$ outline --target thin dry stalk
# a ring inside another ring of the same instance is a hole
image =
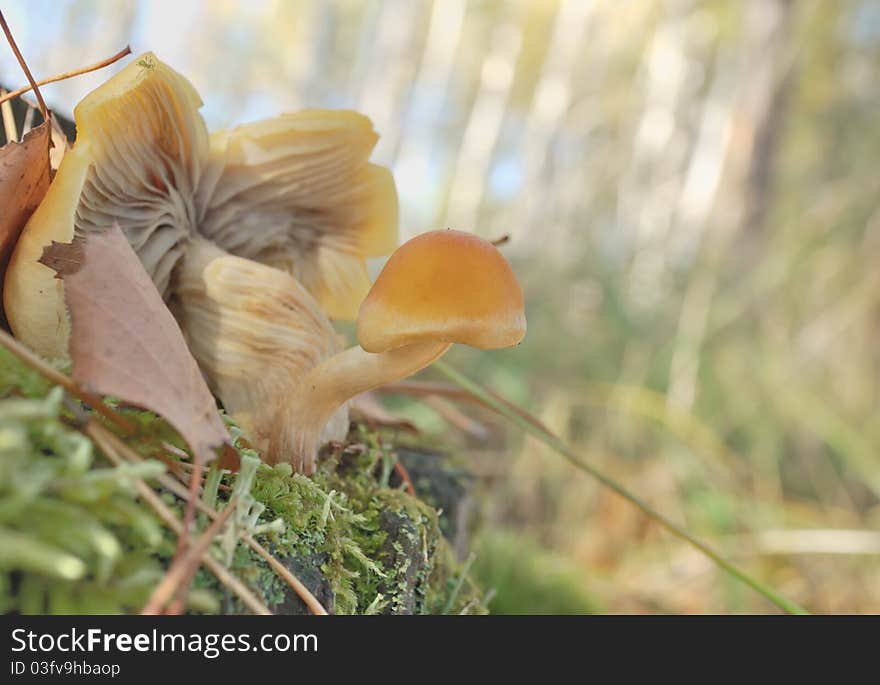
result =
[[[131,46],[127,46],[122,50],[108,58],[94,64],[75,70],[67,72],[39,81],[34,84],[26,86],[3,95],[0,99],[0,104],[24,94],[34,89],[34,85],[39,86],[43,86],[95,71],[110,65],[131,53]]]
[[[401,479],[408,493],[414,497],[418,497],[411,478],[408,471],[402,463],[398,460],[396,460],[394,466],[395,471]]]
[[[232,497],[224,509],[204,532],[180,559],[171,565],[163,580],[157,585],[141,613],[145,615],[159,615],[168,602],[184,588],[188,587],[195,573],[204,558],[209,552],[210,545],[220,532],[234,511],[238,500]]]
[[[35,117],[35,113],[36,109],[28,106],[25,116],[22,127],[22,136],[25,136],[33,127],[33,122]]]
[[[41,113],[45,121],[49,121],[49,112],[40,92],[38,85],[35,81],[14,39],[1,10],[0,12],[0,24],[6,36],[8,42],[27,78],[37,98],[40,108]]]
[[[431,395],[424,398],[423,402],[441,416],[445,421],[472,438],[479,440],[486,440],[489,436],[489,431],[484,425],[461,410],[451,401],[435,395]]]
[[[183,520],[183,534],[179,536],[177,546],[172,563],[172,569],[184,555],[189,548],[195,520],[196,502],[200,500],[200,491],[202,483],[203,462],[198,453],[193,454],[193,467],[190,474],[188,493],[185,499],[185,508]]]
[[[436,396],[455,401],[479,405],[491,410],[490,406],[477,397],[455,386],[443,383],[420,381],[398,381],[378,388],[374,391],[383,394],[394,394],[418,397],[425,397]],[[551,432],[542,422],[530,413],[491,390],[485,390],[493,399],[505,406],[535,427],[547,433]]]
[[[96,411],[120,428],[129,435],[135,431],[133,425],[110,407],[102,402],[100,398],[88,392],[75,383],[67,376],[48,364],[5,331],[0,328],[0,344],[21,360],[26,365],[40,373],[54,383],[61,386],[71,394],[90,406]]]
[[[2,115],[2,120],[7,143],[18,141],[18,132],[11,105],[7,102],[3,101],[0,105],[0,115]],[[5,93],[5,90],[0,89],[0,94]]]
[[[209,571],[226,587],[235,594],[252,613],[259,615],[271,615],[271,612],[260,599],[220,563],[211,557],[206,557],[201,561]],[[117,466],[127,462],[117,450],[114,439],[117,437],[93,419],[89,419],[81,429],[101,450],[110,462]],[[181,522],[162,500],[157,493],[142,480],[138,479],[135,483],[135,488],[141,497],[173,532],[179,536],[183,530]]]
[[[280,577],[285,580],[288,584],[306,605],[313,615],[328,615],[327,611],[302,582],[294,575],[275,557],[259,543],[249,535],[243,535],[242,538],[251,549],[261,556]]]
[[[259,543],[248,534],[242,533],[241,537],[247,545],[264,559],[295,592],[314,615],[328,615],[327,611],[302,582],[297,579],[283,564]],[[125,443],[117,436],[99,424],[91,422],[95,426],[94,430],[100,433],[103,438],[112,443],[113,447],[130,462],[140,462],[144,460],[142,456]],[[189,497],[189,492],[185,485],[163,473],[157,479],[160,485],[180,498],[184,500]],[[199,499],[195,502],[198,510],[213,519],[217,517],[218,513]]]
[[[185,501],[186,505],[184,513],[182,534],[178,538],[178,544],[169,571],[183,563],[190,546],[195,523],[196,502],[200,500],[200,490],[202,486],[203,473],[204,469],[202,457],[198,452],[193,454],[193,465],[190,475],[188,495]],[[174,600],[169,606],[168,613],[180,613],[184,606],[191,579],[191,574],[186,580],[178,585]]]

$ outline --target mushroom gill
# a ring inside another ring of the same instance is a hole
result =
[[[53,241],[69,242],[75,234],[104,229],[117,220],[162,295],[167,296],[171,274],[194,227],[193,189],[197,186],[209,145],[207,129],[197,111],[202,101],[188,81],[148,53],[84,98],[74,110],[78,134],[76,146],[66,154],[45,197],[26,225],[11,258],[4,285],[4,308],[11,327],[16,336],[48,359],[62,359],[68,356],[69,325],[62,284],[51,269],[39,263],[43,248]]]
[[[223,171],[216,182],[209,207],[199,223],[202,234],[233,254],[256,260],[289,272],[314,295],[331,318],[355,319],[358,307],[370,286],[364,258],[389,254],[397,245],[397,195],[389,170],[367,162],[378,137],[368,118],[355,112],[311,109],[243,126],[211,136],[213,157],[221,161]]]
[[[309,290],[336,316],[352,315],[368,287],[364,259],[393,250],[397,234],[397,200],[390,172],[367,161],[377,138],[368,119],[353,112],[312,110],[260,122],[210,136],[198,111],[202,102],[190,82],[147,52],[89,95],[76,107],[77,142],[62,162],[44,200],[24,228],[7,271],[4,292],[5,310],[14,334],[45,358],[67,359],[70,329],[62,282],[38,260],[51,241],[69,242],[75,235],[104,230],[117,222],[175,314],[209,383],[229,411],[258,434],[258,441],[271,450],[256,414],[271,414],[292,391],[299,371],[338,350],[338,338]],[[218,314],[208,295],[213,282],[250,313],[265,313],[266,327],[256,332],[249,327],[253,319]],[[338,435],[347,425],[345,407],[341,407],[326,434]],[[246,294],[224,277],[235,273],[254,289]],[[219,262],[202,274],[208,257]]]
[[[14,333],[46,358],[66,358],[69,333],[62,283],[39,261],[43,248],[53,241],[68,242],[77,233],[101,230],[117,221],[166,301],[172,299],[177,267],[191,240],[205,237],[231,253],[276,266],[303,279],[305,285],[339,317],[353,312],[367,288],[364,257],[392,250],[397,234],[397,206],[394,185],[388,171],[367,161],[377,137],[368,119],[352,112],[312,110],[252,124],[210,137],[198,110],[202,102],[190,82],[148,52],[83,99],[75,111],[78,136],[74,148],[65,157],[44,200],[25,227],[6,276],[3,302]]]

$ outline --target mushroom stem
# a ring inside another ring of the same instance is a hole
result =
[[[370,353],[355,345],[328,358],[306,373],[276,418],[276,425],[281,438],[273,442],[273,447],[284,451],[271,450],[269,461],[292,461],[294,468],[308,475],[314,472],[317,450],[324,427],[337,410],[356,395],[412,375],[438,359],[449,349],[452,343],[431,341],[411,344],[381,353]]]
[[[440,357],[451,345],[446,342],[416,343],[378,354],[369,353],[357,346],[340,352],[337,336],[317,303],[293,277],[283,271],[231,255],[203,239],[191,242],[176,273],[176,301],[172,304],[193,352],[211,387],[269,463],[290,462],[296,470],[309,474],[314,471],[318,447],[329,440],[343,438],[348,425],[347,402],[359,393],[411,375]]]
[[[309,370],[340,351],[341,345],[333,328],[312,296],[289,274],[262,264],[230,255],[208,241],[194,240],[188,247],[176,274],[174,310],[194,355],[211,387],[229,413],[234,416],[253,445],[268,455],[287,454],[291,446],[277,444],[279,426],[275,418],[291,393],[296,392]],[[340,402],[317,429],[316,440],[341,439],[348,428],[347,407]],[[272,457],[273,461],[287,461],[291,459]]]
[[[449,349],[452,343],[432,341],[408,345],[379,354],[366,352],[359,346],[353,346],[325,360],[310,371],[303,380],[304,391],[309,394],[310,401],[320,405],[339,404],[361,393],[414,374],[438,359]]]

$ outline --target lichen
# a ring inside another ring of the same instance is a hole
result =
[[[262,466],[255,480],[253,496],[267,506],[266,515],[281,517],[287,525],[285,532],[272,541],[273,551],[287,564],[302,569],[306,560],[318,561],[323,582],[305,582],[313,592],[317,590],[332,598],[331,610],[340,614],[363,613],[436,613],[445,607],[453,585],[444,581],[458,576],[460,568],[442,534],[437,511],[416,497],[387,484],[387,448],[363,427],[357,426],[351,436],[352,444],[323,454],[318,472],[311,478],[292,473],[288,465]],[[483,612],[476,589],[470,582],[453,608]],[[279,583],[266,568],[263,581],[268,593],[277,592]],[[250,560],[242,558],[241,566],[252,565]]]

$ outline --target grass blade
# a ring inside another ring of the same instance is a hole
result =
[[[432,365],[450,380],[476,397],[483,403],[527,433],[535,437],[552,449],[578,469],[587,473],[636,507],[646,515],[660,524],[671,533],[688,543],[733,577],[750,587],[780,609],[790,614],[804,615],[809,613],[796,603],[780,595],[770,587],[722,557],[709,546],[692,535],[685,529],[654,508],[616,481],[582,460],[556,435],[538,427],[535,422],[526,420],[519,411],[515,411],[458,371],[440,360]]]

